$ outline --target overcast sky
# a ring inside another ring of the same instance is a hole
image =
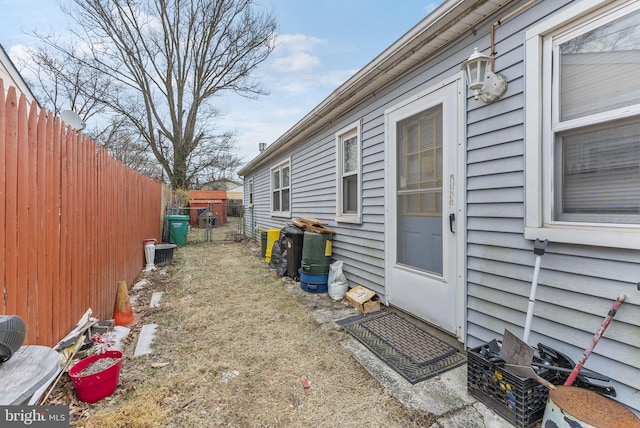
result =
[[[247,162],[257,155],[259,143],[271,144],[349,78],[409,30],[442,2],[438,0],[256,0],[259,6],[273,11],[278,23],[278,47],[256,73],[270,94],[255,100],[249,100],[230,94],[217,98],[216,103],[225,113],[217,129],[236,131],[239,153]],[[24,33],[37,28],[49,30],[64,28],[64,19],[56,0],[0,0],[0,10],[3,16],[3,24],[0,28],[0,42],[11,57],[18,55],[22,46],[33,44],[33,40]]]

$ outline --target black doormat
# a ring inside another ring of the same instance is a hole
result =
[[[370,350],[379,358],[408,381],[414,384],[456,367],[466,362],[466,355],[460,352],[454,347],[434,337],[417,326],[394,313],[388,312],[374,315],[351,317],[337,323]]]

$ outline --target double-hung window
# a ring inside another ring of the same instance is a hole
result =
[[[640,3],[633,1],[604,2],[597,0],[586,0],[527,32],[526,53],[526,219],[525,236],[530,239],[543,238],[558,242],[633,248],[640,248],[640,169]]]
[[[361,223],[361,152],[360,121],[344,128],[336,133],[336,143],[337,163],[336,167],[337,175],[337,180],[336,184],[337,192],[337,204],[336,221],[340,222]]]
[[[291,175],[290,158],[288,160],[276,166],[271,168],[271,214],[277,216],[290,217],[291,213]]]

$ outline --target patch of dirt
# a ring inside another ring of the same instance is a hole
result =
[[[107,369],[117,363],[120,360],[117,358],[102,358],[90,364],[81,371],[77,373],[79,377],[90,376],[88,375],[96,374]]]
[[[343,302],[335,302],[326,295],[315,295],[299,291],[299,283],[281,279],[260,259],[260,245],[251,240],[238,243],[216,243],[189,245],[176,250],[172,266],[150,273],[143,273],[139,280],[146,279],[150,284],[132,292],[137,320],[123,346],[124,359],[118,388],[112,396],[93,404],[78,402],[68,376],[64,375],[47,404],[69,404],[72,426],[93,427],[306,427],[408,427],[431,426],[436,418],[429,413],[405,408],[362,368],[339,343],[346,337],[342,330],[333,328],[325,313],[347,307]],[[141,325],[157,322],[158,332],[150,355],[132,358]],[[148,308],[151,294],[157,291],[164,292],[159,308]],[[310,384],[307,395],[302,381],[304,377]]]

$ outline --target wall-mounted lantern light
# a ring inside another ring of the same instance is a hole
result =
[[[474,99],[480,99],[486,103],[490,103],[496,101],[506,92],[507,86],[506,78],[502,75],[493,73],[493,58],[479,52],[475,47],[474,51],[467,61],[463,61],[462,68],[465,72],[469,89],[474,92]]]

